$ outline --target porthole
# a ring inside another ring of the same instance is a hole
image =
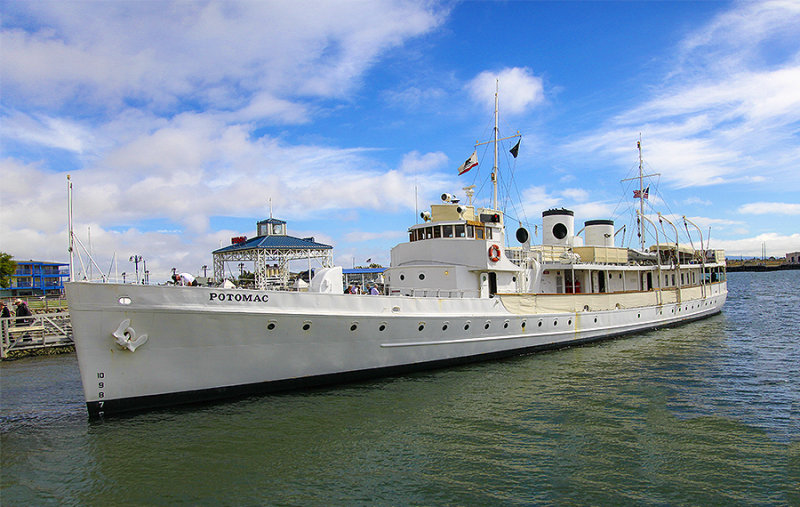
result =
[[[555,319],[553,325],[556,326],[558,325],[558,321],[556,320]]]
[[[526,321],[523,320],[521,323],[521,328],[524,330],[526,326]]]
[[[424,273],[420,273],[419,276],[419,280],[423,280],[425,279],[425,275]]]
[[[597,323],[598,321],[597,317],[594,317],[594,323]]]
[[[446,331],[448,328],[448,323],[444,323],[442,327],[442,331]]]
[[[311,325],[311,323],[307,322],[303,324],[302,328],[304,331],[308,331],[310,329]]]
[[[542,327],[543,323],[541,320],[538,322],[538,327]]]
[[[420,323],[419,327],[418,328],[418,329],[420,332],[424,330],[425,326],[425,324],[424,323]]]
[[[571,319],[569,320],[568,321],[568,325],[571,325],[572,323]]]
[[[353,323],[350,327],[350,331],[356,331],[358,326],[357,323]]]
[[[404,274],[400,274],[399,279],[400,277],[400,279],[402,282],[405,278]]]
[[[583,308],[584,311],[586,312],[590,311],[590,309],[589,305],[585,305]]]
[[[490,326],[490,322],[488,321],[487,321],[484,326],[484,329],[488,330]]]
[[[385,331],[386,327],[386,325],[385,324],[381,324],[378,329],[382,332]]]
[[[270,330],[274,330],[276,326],[277,325],[273,322],[271,322],[267,325],[267,329]]]
[[[640,318],[641,316],[641,314],[637,314],[637,318]]]
[[[516,282],[517,280],[516,276],[513,276],[512,278],[512,282]]]
[[[464,331],[469,330],[470,326],[470,324],[471,323],[467,322],[464,327]]]
[[[507,321],[503,323],[505,324],[503,325],[504,329],[507,329],[509,325],[509,324]]]

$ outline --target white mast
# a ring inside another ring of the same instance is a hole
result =
[[[68,241],[69,263],[69,281],[71,282],[75,280],[74,275],[74,253],[73,234],[72,189],[72,184],[70,175],[67,175],[68,191]]]
[[[644,216],[643,174],[643,163],[641,143],[641,132],[640,137],[637,143],[639,162],[639,178],[638,176],[639,184],[640,215],[640,216]],[[645,251],[645,232],[644,221],[640,219],[640,233],[641,251]]]
[[[498,210],[497,189],[498,154],[498,122],[499,110],[498,105],[499,83],[499,78],[496,82],[495,103],[494,116],[495,123],[494,128],[494,162],[492,174],[493,190],[493,209]]]
[[[520,137],[522,136],[517,131],[517,134],[503,138],[499,138],[499,105],[499,78],[496,81],[495,103],[494,114],[494,133],[493,140],[482,142],[476,142],[475,147],[477,147],[485,144],[494,143],[494,162],[491,177],[493,185],[493,209],[498,211],[498,190],[497,186],[498,160],[498,145],[499,141]]]
[[[660,173],[646,174],[643,173],[643,162],[641,142],[641,133],[637,144],[639,163],[638,167],[639,171],[638,177],[623,179],[621,182],[638,179],[639,183],[638,198],[640,202],[639,217],[644,217],[644,201],[646,198],[644,192],[643,178],[661,175]],[[645,245],[646,241],[645,236],[645,225],[642,219],[638,218],[639,226],[640,245],[641,251],[645,251]]]

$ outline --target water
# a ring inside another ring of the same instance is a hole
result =
[[[493,362],[307,392],[254,397],[234,402],[160,411],[96,422],[87,421],[75,355],[33,358],[1,364],[2,381],[0,502],[4,505],[142,505],[165,504],[216,505],[390,505],[416,504],[483,505],[491,504],[800,505],[800,272],[729,274],[729,299],[721,315],[677,328],[639,334],[604,343]]]

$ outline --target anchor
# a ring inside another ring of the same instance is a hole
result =
[[[134,352],[137,348],[145,343],[148,338],[147,333],[137,337],[136,332],[130,325],[130,319],[125,319],[120,324],[116,331],[111,334],[115,339],[116,343],[122,348]]]

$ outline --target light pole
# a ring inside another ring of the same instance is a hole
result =
[[[136,283],[140,283],[139,278],[139,271],[138,266],[139,262],[143,261],[142,255],[138,255],[134,254],[128,260],[135,263],[135,265]]]
[[[126,282],[126,272],[123,272],[122,274],[123,280],[123,284],[127,283]]]
[[[203,271],[203,277],[206,278],[207,276],[207,265],[203,265],[202,267]]]

